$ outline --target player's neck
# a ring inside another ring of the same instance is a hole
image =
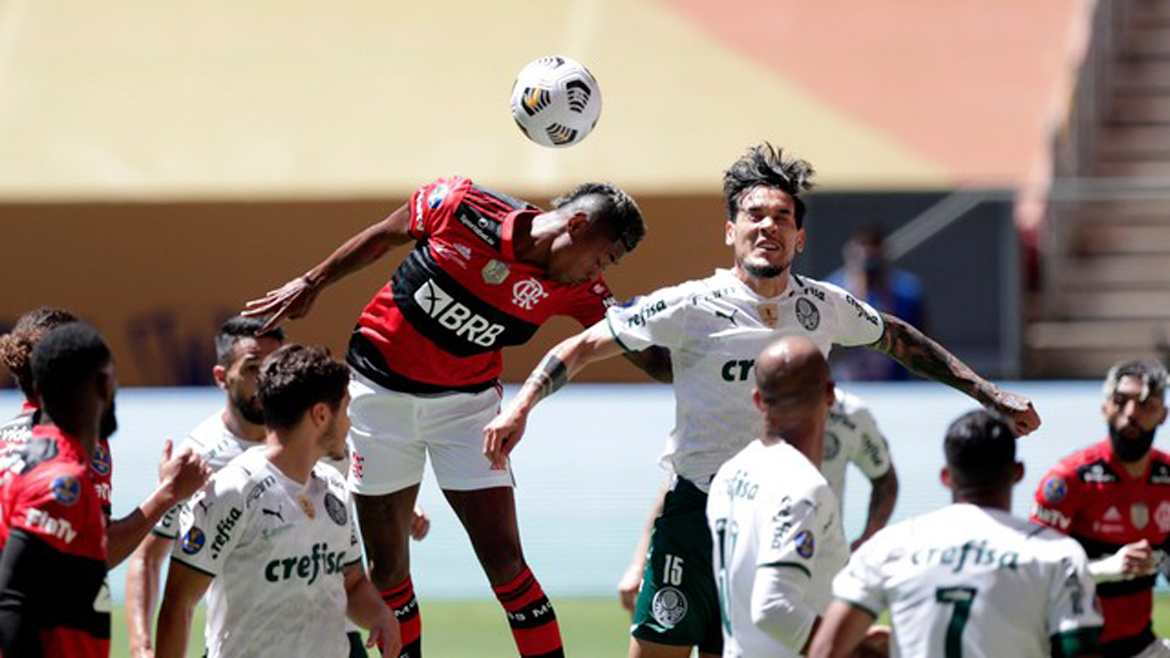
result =
[[[256,443],[262,442],[266,435],[264,426],[254,424],[244,419],[237,409],[230,404],[224,410],[221,416],[225,426],[232,435],[247,442]]]
[[[98,441],[100,430],[100,423],[96,421],[75,423],[71,422],[56,422],[46,411],[42,410],[39,425],[49,425],[56,426],[62,433],[78,442],[81,446],[87,458],[92,457],[96,445]]]
[[[775,277],[757,277],[752,275],[743,267],[738,262],[732,270],[733,274],[755,293],[762,297],[777,297],[786,290],[790,277],[790,272],[787,268]]]
[[[555,219],[555,214],[545,213],[534,217],[521,215],[515,218],[512,229],[512,245],[517,261],[529,263],[543,267],[547,267],[551,251],[552,243],[556,236],[556,232],[547,230]]]
[[[323,455],[311,436],[300,435],[296,430],[286,432],[268,432],[266,440],[265,457],[287,477],[301,484],[308,482],[313,467]]]
[[[1136,479],[1142,477],[1148,470],[1152,457],[1152,451],[1147,451],[1139,460],[1132,462],[1121,461],[1118,457],[1119,462],[1131,479]]]
[[[1004,491],[991,492],[975,491],[967,491],[953,490],[952,501],[957,504],[964,503],[971,504],[980,507],[996,509],[1010,513],[1011,509],[1011,489]]]

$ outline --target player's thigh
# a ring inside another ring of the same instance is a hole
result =
[[[494,487],[494,488],[463,491],[442,491],[466,530],[478,559],[493,585],[501,585],[510,581],[523,571],[524,561],[518,529],[513,491],[512,487]]]
[[[503,470],[492,470],[490,461],[483,454],[483,428],[499,413],[500,393],[494,388],[478,393],[463,393],[440,397],[429,401],[425,412],[419,419],[426,438],[426,443],[437,482],[443,491],[469,491],[514,486],[510,467]]]
[[[426,461],[426,448],[417,419],[423,405],[427,405],[428,399],[385,389],[354,372],[349,387],[350,399],[349,412],[351,427],[348,439],[352,461],[349,471],[349,487],[352,492],[369,496],[386,494],[405,489],[421,482]]]
[[[633,637],[650,643],[672,646],[698,646],[701,653],[722,653],[722,635],[717,587],[714,581],[712,562],[712,544],[705,514],[706,496],[688,482],[680,481],[666,496],[662,515],[656,519],[641,589],[637,600],[631,633]]]

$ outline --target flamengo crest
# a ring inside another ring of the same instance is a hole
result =
[[[530,310],[543,299],[549,296],[540,282],[533,278],[529,277],[514,284],[512,290],[514,295],[512,301],[516,305],[525,310]]]

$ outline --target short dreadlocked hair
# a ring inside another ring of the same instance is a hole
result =
[[[38,342],[53,329],[68,323],[76,322],[80,319],[69,311],[54,307],[41,307],[26,313],[19,318],[11,331],[0,337],[0,361],[14,376],[20,389],[27,399],[35,401],[36,394],[31,366],[31,355]]]
[[[765,142],[749,149],[747,153],[731,165],[724,173],[723,190],[727,207],[729,221],[734,221],[738,211],[741,198],[746,191],[761,186],[778,189],[788,194],[794,200],[796,225],[798,229],[803,227],[803,219],[806,213],[806,206],[799,196],[802,192],[813,188],[812,176],[816,173],[810,163],[800,158],[785,158],[782,149],[773,147],[770,143]]]
[[[591,182],[580,185],[567,193],[553,200],[553,207],[557,209],[565,208],[579,204],[595,220],[608,229],[615,242],[622,242],[627,252],[632,251],[645,236],[646,228],[639,208],[631,196],[612,184]]]

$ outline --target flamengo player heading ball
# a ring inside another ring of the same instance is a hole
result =
[[[521,130],[532,142],[549,147],[567,147],[582,141],[593,129],[599,119],[601,108],[601,92],[596,80],[584,66],[574,60],[559,56],[549,56],[532,61],[521,70],[516,79],[511,96],[511,107],[513,116]]]

